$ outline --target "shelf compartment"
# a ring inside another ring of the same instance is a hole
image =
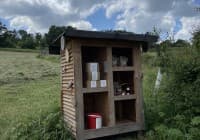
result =
[[[124,67],[113,67],[113,71],[134,71],[134,67],[132,66],[128,66]]]
[[[92,71],[95,72],[99,72],[100,76],[100,78],[99,79],[99,75],[97,79],[102,80],[107,80],[108,82],[106,69],[107,55],[107,51],[106,47],[97,47],[89,46],[91,47],[86,46],[82,46],[81,48],[82,54],[82,65],[83,87],[86,88],[87,88],[87,81],[91,81],[91,80],[87,75],[91,72],[86,71],[86,63],[97,63],[99,67],[98,71]]]
[[[84,99],[84,115],[85,121],[84,121],[85,123],[84,128],[87,129],[88,129],[87,124],[87,115],[91,113],[97,113],[101,115],[102,117],[102,127],[110,126],[109,125],[109,111],[108,96],[108,92],[100,92],[102,93],[97,93],[85,94],[83,95]]]
[[[120,63],[120,59],[119,61],[120,57],[126,57],[128,61],[127,62],[127,66],[133,66],[134,65],[133,62],[133,48],[117,48],[113,47],[112,50],[112,56],[119,59],[118,60],[117,66],[118,66],[122,65]]]
[[[134,71],[114,71],[113,74],[113,78],[114,90],[114,94],[115,96],[119,96],[123,94],[124,93],[130,95],[130,94],[134,94],[134,80],[133,82],[134,75]],[[126,89],[129,88],[129,91]]]
[[[136,122],[136,109],[135,100],[133,99],[131,100],[127,100],[115,101],[115,115],[116,123],[118,124],[123,123]]]
[[[114,97],[115,102],[116,101],[125,100],[129,100],[136,99],[136,95],[134,94],[130,95],[126,95],[122,96],[123,95],[115,96]]]
[[[97,93],[108,92],[108,88],[106,87],[104,88],[84,88],[83,87],[82,92],[86,94],[89,93]]]

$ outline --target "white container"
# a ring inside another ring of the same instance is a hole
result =
[[[100,72],[86,72],[86,76],[87,80],[92,81],[96,80],[100,80]]]
[[[99,63],[93,62],[91,63],[86,63],[86,72],[99,72]]]
[[[107,81],[105,80],[100,80],[99,83],[99,87],[107,87]]]
[[[120,56],[120,66],[127,66],[128,58],[129,57],[124,56]]]
[[[97,88],[97,84],[98,86],[97,81],[87,81],[87,87],[90,88]]]

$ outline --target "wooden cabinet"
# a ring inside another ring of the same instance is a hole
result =
[[[126,40],[126,35],[122,34],[118,35],[118,36],[108,33],[75,30],[66,32],[63,36],[65,37],[65,46],[61,53],[62,86],[61,97],[61,101],[63,117],[70,130],[76,139],[88,139],[107,136],[136,131],[144,130],[144,117],[142,93],[141,89],[142,85],[141,58],[141,49],[150,42],[142,35],[137,38],[132,34]],[[106,80],[106,87],[99,87],[92,88],[87,86],[86,64],[91,62],[98,63],[99,66],[100,80]],[[96,129],[88,129],[87,122],[87,113],[99,113],[102,117],[102,128]],[[153,41],[157,40],[154,35],[149,37]]]

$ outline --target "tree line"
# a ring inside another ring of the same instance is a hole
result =
[[[13,48],[32,49],[41,49],[46,48],[50,45],[51,45],[54,40],[62,33],[67,29],[74,29],[73,27],[69,26],[56,26],[54,25],[50,26],[50,27],[47,33],[43,34],[39,33],[29,33],[25,30],[21,29],[22,30],[9,30],[6,26],[5,24],[4,26],[0,20],[0,48]],[[196,46],[199,46],[200,44],[200,31],[198,27],[197,30],[193,31],[193,34],[192,43],[189,43],[189,42],[185,40],[179,39],[177,41],[171,40],[173,39],[168,39],[160,43],[159,45],[165,45],[171,47],[187,47],[192,45],[190,44],[196,44]],[[111,31],[114,32],[114,30]]]
[[[49,29],[47,33],[43,34],[39,33],[41,32],[35,33],[29,33],[25,30],[24,29],[16,30],[10,30],[6,27],[7,26],[1,23],[3,22],[0,22],[0,48],[12,48],[31,49],[41,49],[46,48],[50,45],[51,45],[54,40],[62,33],[67,29],[70,28],[74,28],[70,26],[58,26],[52,25]]]

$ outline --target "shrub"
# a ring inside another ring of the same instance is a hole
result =
[[[170,113],[171,117],[175,117],[177,114],[186,116],[185,122],[189,123],[191,119],[192,118],[196,116],[200,113],[200,61],[200,55],[199,55],[192,51],[187,52],[191,54],[190,55],[186,57],[178,58],[171,60],[171,63],[169,69],[169,76],[164,90],[166,94],[166,102],[168,102],[169,107],[172,113]]]
[[[148,99],[146,103],[146,111],[147,125],[150,130],[147,134],[147,138],[150,139],[166,140],[170,140],[189,139],[187,140],[199,139],[200,135],[200,118],[199,120],[200,114],[200,56],[197,51],[193,48],[182,48],[181,52],[176,53],[172,52],[167,52],[167,56],[164,52],[158,64],[162,67],[165,72],[161,87],[156,95],[148,96]]]

